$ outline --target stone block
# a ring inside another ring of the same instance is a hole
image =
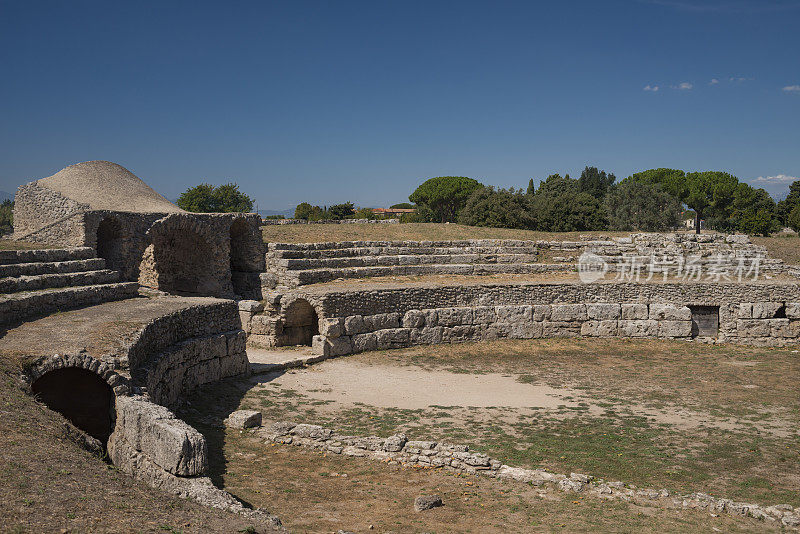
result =
[[[621,312],[621,308],[619,304],[603,303],[594,303],[586,305],[588,319],[601,320],[615,320],[620,318]]]
[[[658,321],[652,320],[619,320],[619,335],[625,337],[655,337],[658,332]]]
[[[373,332],[378,330],[400,328],[400,313],[387,313],[385,314],[378,314],[362,317],[365,325],[365,331],[369,332]]]
[[[783,318],[778,318],[774,319],[769,319],[765,320],[770,324],[770,336],[774,338],[786,338],[791,337],[789,327],[790,323],[789,319]]]
[[[264,310],[264,304],[258,301],[254,300],[242,300],[238,302],[238,309],[241,311],[251,313],[251,314],[260,312]]]
[[[365,334],[358,334],[351,336],[351,340],[354,354],[355,353],[363,352],[377,349],[377,335],[374,333],[367,333]]]
[[[648,306],[645,304],[639,304],[636,303],[632,304],[621,304],[621,318],[624,320],[644,320],[648,319]]]
[[[587,319],[587,314],[586,305],[582,304],[555,304],[551,306],[551,316],[550,320],[554,322],[573,321],[582,321]]]
[[[752,319],[770,319],[775,317],[776,313],[784,304],[780,302],[755,302],[753,305],[753,310]]]
[[[327,338],[321,335],[317,335],[312,338],[312,354],[327,357],[332,357],[350,354],[353,352],[352,340],[350,336],[341,336],[337,338]]]
[[[437,344],[442,342],[443,328],[438,326],[430,327],[427,326],[420,329],[412,329],[410,333],[410,341],[412,345],[433,344]]]
[[[747,338],[768,337],[771,332],[771,326],[768,320],[754,319],[739,319],[737,322],[737,330],[739,338]]]
[[[456,307],[454,308],[441,308],[437,309],[437,324],[441,326],[472,325],[473,312],[471,307]]]
[[[692,330],[692,325],[691,321],[682,321],[664,320],[658,323],[658,337],[675,338],[687,337],[691,336]]]
[[[363,316],[359,315],[352,315],[354,316],[349,316],[344,319],[345,334],[351,336],[357,334],[367,333],[367,328]]]
[[[496,321],[502,323],[529,322],[533,321],[533,306],[527,305],[521,305],[517,306],[495,306]]]
[[[655,303],[649,305],[649,318],[653,320],[662,321],[691,321],[691,310],[685,306],[678,306],[670,304],[661,304]]]
[[[425,313],[419,310],[408,310],[404,315],[402,321],[402,326],[405,328],[422,328],[425,324]]]
[[[114,434],[122,438],[135,449],[143,454],[164,470],[177,476],[198,476],[204,474],[208,466],[206,441],[199,432],[178,418],[166,408],[148,401],[141,396],[117,397],[115,406],[117,418]]]
[[[308,424],[297,424],[291,431],[292,434],[298,437],[319,441],[330,439],[332,431],[318,425]]]
[[[581,333],[581,323],[576,321],[544,321],[542,324],[542,336],[546,338],[549,337],[578,337]]]
[[[260,427],[262,423],[262,412],[251,410],[238,410],[231,413],[224,421],[226,427],[236,429],[243,429]]]
[[[532,316],[533,321],[541,321],[550,320],[551,314],[551,309],[550,305],[533,305]]]
[[[375,332],[378,349],[384,349],[401,348],[409,346],[411,329],[407,328],[394,328],[392,329],[384,329]]]
[[[345,333],[344,320],[341,318],[325,318],[320,321],[320,333],[329,338],[337,338]]]
[[[495,322],[497,319],[495,308],[490,306],[478,306],[473,309],[473,324],[478,325],[480,324],[487,325]]]
[[[787,302],[785,310],[787,318],[792,319],[800,319],[800,302]]]
[[[738,307],[737,314],[737,318],[742,319],[753,319],[753,303],[740,303]]]

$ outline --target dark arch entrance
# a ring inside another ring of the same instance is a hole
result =
[[[301,299],[297,299],[290,303],[283,313],[283,332],[284,340],[283,345],[306,345],[311,346],[313,337],[319,334],[318,316],[315,310],[308,301]]]
[[[88,370],[80,368],[64,368],[48,372],[33,382],[31,391],[49,408],[61,414],[79,428],[105,445],[114,428],[114,394],[112,388],[98,375]]]
[[[114,217],[105,217],[98,226],[97,231],[96,249],[98,257],[105,259],[107,268],[117,270],[122,269],[124,260],[124,247],[125,243],[121,223]]]
[[[242,218],[237,218],[230,227],[230,263],[231,271],[248,271],[248,262],[246,240],[249,230],[249,228],[246,220]]]

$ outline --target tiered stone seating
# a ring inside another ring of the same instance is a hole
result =
[[[0,251],[0,324],[18,323],[27,319],[61,310],[82,307],[136,296],[138,292],[138,283],[120,281],[120,273],[105,268],[105,259],[97,258],[94,249],[87,247],[76,248],[33,250],[16,250]]]
[[[277,279],[277,284],[291,287],[329,281],[342,278],[355,278],[408,275],[449,274],[521,274],[563,269],[573,267],[560,265],[550,266],[537,263],[537,247],[535,242],[511,240],[464,240],[466,241],[418,242],[409,241],[389,242],[351,242],[303,244],[271,243],[267,255],[267,271]]]

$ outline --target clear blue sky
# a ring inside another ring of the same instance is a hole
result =
[[[443,1],[111,2],[0,0],[0,190],[8,190],[82,160],[107,159],[124,165],[170,199],[196,183],[235,181],[265,209],[284,209],[304,200],[324,205],[349,200],[361,205],[380,206],[404,201],[417,184],[434,175],[466,175],[492,185],[521,187],[555,172],[577,175],[587,163],[613,172],[620,178],[639,170],[663,166],[694,170],[725,170],[781,197],[791,177],[800,177],[800,0],[779,0]]]

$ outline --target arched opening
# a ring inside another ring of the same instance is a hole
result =
[[[219,279],[215,276],[213,260],[214,254],[211,245],[202,235],[188,228],[166,228],[154,235],[152,239],[152,262],[146,256],[141,268],[140,283],[170,293],[193,295],[219,296],[224,292]],[[151,278],[155,279],[155,284],[151,285]]]
[[[98,257],[105,259],[107,268],[117,270],[121,270],[124,265],[124,251],[125,241],[120,222],[114,217],[106,217],[99,224],[97,230],[96,248]]]
[[[282,314],[283,321],[282,330],[283,341],[282,345],[304,345],[311,346],[313,337],[319,334],[318,316],[315,310],[308,301],[301,299],[296,299],[286,307]]]
[[[105,445],[114,428],[115,421],[114,410],[114,394],[112,389],[100,376],[86,369],[70,367],[47,372],[32,383],[32,392],[49,408],[60,413],[77,427]]]

